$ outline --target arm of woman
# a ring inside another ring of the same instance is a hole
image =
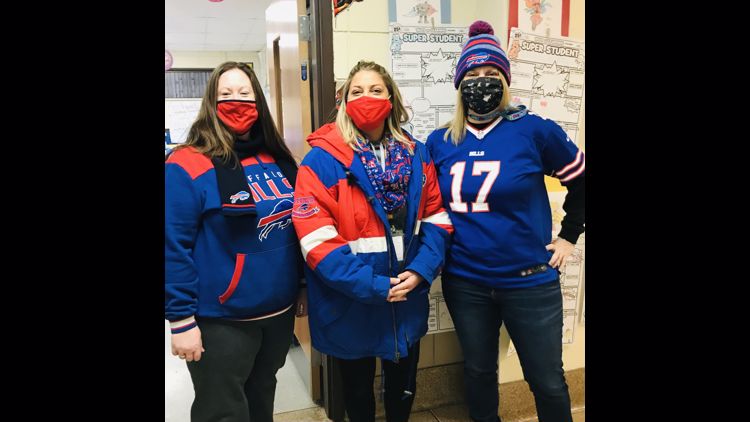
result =
[[[578,238],[585,231],[585,155],[567,135],[561,127],[554,122],[547,120],[547,134],[541,143],[542,159],[545,173],[556,178],[567,188],[568,192],[563,204],[563,209],[566,213],[561,223],[562,228],[557,238],[552,241],[546,248],[554,253],[548,264],[554,268],[564,267],[566,259],[574,252],[574,246]]]
[[[192,256],[193,247],[200,217],[200,199],[193,184],[193,179],[184,168],[170,157],[165,166],[165,317],[170,321],[172,354],[189,361],[199,360],[203,351],[200,332],[194,317],[197,307],[198,285],[198,274]]]
[[[387,298],[391,284],[397,284],[399,279],[375,274],[374,269],[353,253],[347,241],[339,234],[332,210],[337,206],[337,201],[329,188],[325,186],[313,169],[303,161],[298,173],[295,189],[295,202],[292,216],[292,220],[299,239],[304,259],[311,270],[315,272],[326,285],[360,302],[371,304],[382,304]]]
[[[423,218],[418,222],[419,226],[418,240],[419,244],[416,256],[406,267],[406,271],[402,272],[398,277],[402,282],[391,289],[391,300],[398,300],[416,287],[424,280],[431,284],[438,275],[444,263],[445,256],[453,230],[453,226],[449,216],[444,208],[438,184],[434,164],[431,158],[425,167],[425,184],[423,188],[423,194],[425,198],[422,214]]]

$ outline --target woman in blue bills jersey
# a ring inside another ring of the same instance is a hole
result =
[[[525,378],[534,394],[540,422],[572,421],[569,394],[563,371],[562,352],[563,309],[558,269],[564,265],[584,227],[584,155],[555,122],[527,112],[525,106],[511,107],[508,87],[511,79],[509,62],[488,22],[477,21],[472,26],[457,65],[454,82],[458,95],[454,120],[428,136],[427,144],[435,163],[444,204],[454,226],[454,235],[442,274],[443,290],[465,358],[465,387],[471,419],[478,422],[498,422],[498,373],[499,329],[504,322],[519,355]],[[561,230],[553,241],[551,212],[544,180],[545,175],[556,177],[569,190],[562,208],[566,211]]]

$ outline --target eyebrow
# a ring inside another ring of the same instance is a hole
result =
[[[242,86],[238,88],[239,91],[246,90],[252,90],[252,87],[250,86]],[[230,91],[234,88],[233,87],[229,87],[225,86],[226,87],[219,87],[219,91],[224,91],[226,90]]]
[[[371,85],[368,87],[372,88],[379,87],[384,88],[386,87],[382,84],[378,83]],[[364,86],[357,85],[353,85],[351,88],[351,89],[358,88],[362,89],[363,87]]]

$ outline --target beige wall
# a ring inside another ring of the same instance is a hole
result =
[[[388,0],[357,3],[334,19],[334,72],[337,80],[344,80],[356,62],[363,59],[372,60],[390,69],[388,6]],[[493,26],[503,48],[507,49],[507,13],[509,0],[453,0],[451,6],[451,26],[469,26],[473,21],[481,18]],[[460,353],[454,333],[443,333],[438,335],[428,336],[423,341],[420,367],[450,363],[461,359]],[[565,371],[584,367],[585,327],[581,323],[575,327],[574,343],[562,346]],[[517,354],[507,356],[509,341],[508,335],[504,328],[501,330],[500,383],[516,381],[523,378]],[[579,40],[584,40],[584,0],[571,0],[570,37]],[[579,144],[583,147],[585,143],[585,134],[584,121],[582,112],[579,135]]]

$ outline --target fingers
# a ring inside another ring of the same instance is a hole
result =
[[[388,298],[387,299],[388,302],[398,302],[405,301],[407,300],[406,296],[406,292],[402,294],[389,294]]]
[[[396,285],[400,283],[401,281],[400,276],[399,274],[399,278],[395,278],[391,277],[390,280],[390,284],[392,285]]]
[[[202,355],[205,351],[205,348],[200,343],[197,350],[192,350],[185,349],[179,350],[173,348],[172,354],[179,357],[187,362],[198,361],[201,359]]]
[[[388,301],[393,302],[403,301],[407,300],[406,295],[416,286],[418,279],[417,275],[411,274],[404,280],[399,284],[391,288],[389,292]]]
[[[559,252],[555,252],[551,258],[548,264],[554,268],[559,268],[564,267],[566,262],[567,262],[568,255],[565,255]]]
[[[398,293],[402,291],[408,292],[409,291],[413,288],[413,282],[416,277],[412,276],[401,283],[391,288],[391,292]]]
[[[406,295],[411,289],[402,289],[396,290],[400,285],[391,289],[390,290],[387,299],[388,302],[394,302],[405,301],[407,300]]]
[[[546,245],[546,250],[554,252],[548,263],[552,268],[557,268],[559,264],[560,255],[559,251],[556,250],[556,246],[553,244],[550,244]]]
[[[181,353],[180,352],[178,357],[181,359],[185,360],[187,362],[199,361],[201,359],[202,355],[205,350],[202,346],[199,350],[191,351],[186,351]]]
[[[560,254],[556,252],[555,252],[548,263],[552,268],[557,268],[559,264]]]

